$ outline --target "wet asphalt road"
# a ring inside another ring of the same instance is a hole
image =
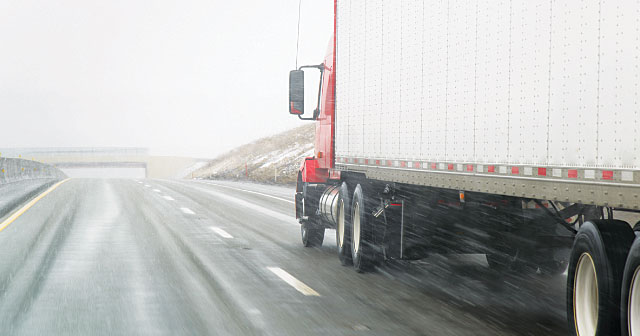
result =
[[[335,254],[335,232],[327,229],[324,246],[317,248],[303,248],[299,238],[299,226],[293,217],[292,190],[288,188],[223,182],[206,183],[192,181],[71,179],[46,196],[0,233],[0,335],[96,334],[115,335],[160,334],[167,335],[565,335],[564,296],[564,276],[554,278],[503,276],[488,269],[482,256],[435,255],[418,262],[387,264],[368,274],[357,274],[349,267],[341,266]]]

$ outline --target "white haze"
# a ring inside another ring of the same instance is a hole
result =
[[[1,122],[0,147],[100,147],[104,146],[149,147],[152,154],[210,157],[252,140],[300,125],[302,121],[287,114],[288,73],[295,65],[298,0],[274,1],[159,1],[0,0],[0,118]],[[303,0],[300,48],[300,64],[321,63],[333,28],[333,1]]]

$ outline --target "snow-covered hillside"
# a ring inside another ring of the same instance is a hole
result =
[[[313,145],[315,134],[315,124],[308,124],[297,128],[241,146],[214,159],[201,168],[193,171],[193,177],[198,178],[223,179],[246,179],[254,181],[270,183],[281,183],[294,184],[297,176],[297,171],[304,157],[313,156],[314,149]]]

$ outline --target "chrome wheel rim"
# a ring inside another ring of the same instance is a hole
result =
[[[576,330],[579,336],[593,336],[596,332],[598,317],[598,290],[597,277],[593,260],[589,253],[585,252],[580,257],[577,264],[574,281],[574,295],[573,299],[574,305],[574,318]]]
[[[337,224],[338,238],[338,244],[339,248],[342,248],[344,243],[344,224],[345,220],[344,207],[344,202],[341,198],[338,210],[339,212]]]
[[[359,202],[356,202],[356,203],[353,210],[353,240],[354,252],[358,254],[360,242],[360,219],[359,206],[360,208]]]
[[[630,287],[629,295],[629,299],[627,312],[629,332],[630,336],[640,336],[640,267],[637,267],[634,273]]]

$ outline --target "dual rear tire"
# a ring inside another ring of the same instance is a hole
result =
[[[623,331],[623,335],[640,336],[640,238],[636,238],[632,246],[628,255],[622,282],[621,313],[621,326]]]
[[[342,265],[352,265],[357,272],[363,272],[371,270],[374,264],[375,254],[372,242],[373,230],[369,202],[366,198],[362,184],[357,184],[351,197],[347,183],[343,182],[340,188],[340,197],[338,205],[338,217],[336,231],[337,250],[339,259]]]
[[[626,222],[614,220],[597,220],[584,223],[576,235],[570,257],[567,281],[567,314],[569,327],[573,335],[588,336],[621,335],[621,325],[620,316],[622,279],[627,255],[634,238],[633,231]]]
[[[355,189],[353,196],[351,211],[352,215],[351,231],[352,235],[351,253],[354,269],[359,272],[369,271],[373,268],[375,259],[375,251],[372,243],[373,239],[373,232],[372,217],[369,204],[370,203],[365,197],[362,185],[358,184]]]
[[[337,217],[336,234],[337,250],[339,259],[342,265],[346,266],[352,264],[351,249],[351,228],[350,224],[351,216],[351,208],[349,191],[347,183],[343,182],[341,186],[340,185]]]

